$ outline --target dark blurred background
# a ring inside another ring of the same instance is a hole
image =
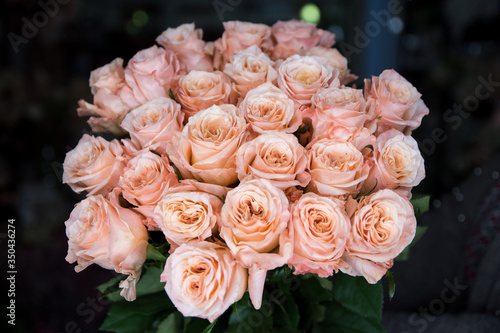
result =
[[[492,250],[500,241],[500,188],[499,184],[500,108],[500,0],[423,0],[379,1],[319,0],[315,1],[265,0],[166,1],[156,0],[87,0],[4,0],[0,5],[0,199],[2,259],[5,263],[7,219],[16,218],[16,332],[96,332],[105,315],[106,308],[95,302],[98,296],[95,286],[113,277],[113,273],[92,266],[77,275],[65,259],[67,247],[64,225],[74,204],[83,198],[61,183],[62,165],[66,152],[75,146],[82,134],[90,130],[85,119],[78,118],[76,112],[78,99],[92,100],[88,83],[90,72],[118,57],[128,60],[138,51],[153,45],[156,37],[167,28],[190,22],[203,29],[205,40],[213,41],[223,33],[222,21],[237,20],[272,24],[279,20],[302,18],[314,20],[320,10],[318,26],[336,33],[336,46],[350,61],[351,71],[362,78],[380,74],[385,68],[394,68],[416,86],[431,111],[413,135],[419,141],[426,164],[426,178],[413,192],[432,194],[431,210],[418,222],[429,227],[427,233],[412,250],[409,261],[396,264],[394,270],[397,286],[394,300],[386,300],[384,318],[388,332],[446,332],[455,323],[472,327],[468,332],[499,332],[500,262]],[[456,297],[452,302],[444,290],[453,291],[449,284],[455,285]]]

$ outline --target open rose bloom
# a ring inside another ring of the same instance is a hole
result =
[[[79,271],[93,263],[127,276],[120,285],[127,300],[133,300],[148,250],[160,251],[167,259],[149,258],[144,267],[161,266],[166,295],[183,315],[205,318],[212,322],[220,316],[247,292],[255,309],[264,308],[266,285],[276,269],[287,266],[297,275],[314,274],[322,278],[334,276],[340,271],[376,284],[393,264],[394,260],[412,241],[416,232],[415,214],[411,203],[412,191],[425,177],[424,161],[411,134],[429,111],[416,88],[393,69],[364,81],[364,89],[358,89],[362,81],[349,69],[347,59],[334,47],[335,35],[312,24],[292,19],[272,25],[235,21],[224,22],[223,35],[213,42],[203,41],[203,31],[191,23],[168,29],[155,39],[158,44],[137,52],[126,64],[119,58],[93,71],[89,77],[93,103],[79,101],[79,116],[90,116],[89,123],[93,131],[110,133],[118,138],[109,140],[86,134],[65,157],[63,179],[77,194],[83,192],[88,196],[77,204],[66,224],[69,248],[67,258]]]

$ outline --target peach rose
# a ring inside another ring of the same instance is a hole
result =
[[[87,196],[98,194],[106,194],[118,185],[119,178],[127,162],[128,157],[124,153],[121,144],[116,139],[109,142],[101,137],[96,137],[84,134],[75,148],[67,153],[63,165],[63,183],[69,185],[77,194],[87,190]]]
[[[297,53],[300,49],[308,50],[315,46],[319,45],[325,47],[330,47],[334,45],[335,41],[335,35],[327,31],[316,28],[316,25],[295,19],[287,21],[277,21],[272,27],[272,34],[277,43],[275,46],[273,53],[273,59],[285,59]]]
[[[395,189],[399,194],[408,195],[413,187],[418,185],[425,177],[424,160],[418,148],[418,144],[413,137],[404,134],[396,130],[392,129],[380,135],[377,139],[374,151],[374,165],[371,169],[370,174],[366,182],[364,187],[371,190],[376,184],[376,189],[382,189],[386,188]]]
[[[244,118],[240,116],[240,110],[233,105],[214,106],[202,111],[191,117],[181,133],[177,133],[173,140],[167,147],[167,152],[170,158],[180,171],[184,179],[193,178],[201,181],[224,186],[232,185],[238,181],[236,170],[235,157],[236,152],[246,139],[246,123]]]
[[[347,244],[347,249],[342,259],[351,267],[341,270],[353,276],[364,276],[369,283],[376,283],[392,265],[392,260],[398,255],[410,244],[414,237],[416,229],[416,220],[412,206],[408,199],[389,189],[383,189],[361,199],[357,204],[352,198],[347,206],[352,225],[350,238]]]
[[[137,156],[130,160],[120,177],[118,185],[122,190],[123,197],[131,204],[139,207],[136,210],[146,217],[152,218],[154,208],[158,202],[169,188],[177,184],[178,182],[174,169],[170,165],[166,155],[160,156],[149,151],[150,150],[140,151]]]
[[[89,83],[93,97],[93,104],[88,103],[82,99],[78,101],[79,107],[77,110],[79,116],[91,116],[88,122],[94,132],[109,132],[117,136],[125,134],[119,126],[120,121],[127,112],[128,108],[123,102],[119,95],[122,88],[125,83],[123,65],[123,59],[117,58],[110,63],[91,72]]]
[[[234,303],[242,298],[247,288],[247,270],[234,260],[230,252],[224,247],[218,244],[203,241],[198,243],[183,244],[167,259],[165,267],[160,280],[165,283],[165,290],[169,298],[180,312],[186,317],[194,316],[207,319],[212,322],[221,315]]]
[[[121,90],[120,95],[126,105],[131,109],[135,108],[150,101],[160,97],[169,97],[169,91],[172,87],[176,79],[185,72],[185,68],[179,61],[176,55],[173,51],[164,49],[156,45],[138,52],[129,61],[125,70],[125,76],[126,86]]]
[[[314,192],[324,195],[336,196],[349,194],[354,195],[358,194],[365,180],[368,176],[370,165],[366,162],[362,152],[354,143],[349,141],[344,138],[337,137],[335,138],[324,138],[311,143],[308,151],[309,155],[308,170],[311,176],[311,182],[308,189]]]
[[[283,190],[292,186],[299,186],[306,187],[310,180],[310,175],[305,171],[307,164],[307,153],[304,147],[300,145],[297,139],[294,135],[280,132],[269,132],[260,135],[251,141],[247,142],[241,146],[236,155],[236,170],[240,181],[244,179],[254,179],[258,178],[267,179],[275,186]]]
[[[273,186],[270,181],[263,179],[256,179],[242,182],[234,189],[228,192],[225,203],[221,212],[221,223],[220,234],[237,260],[245,267],[249,268],[249,294],[255,308],[260,309],[263,290],[267,271],[283,265],[290,259],[292,247],[289,234],[288,223],[290,218],[289,203],[283,191]]]
[[[184,181],[176,187],[171,188],[156,206],[154,213],[154,221],[164,233],[166,238],[170,244],[174,246],[193,241],[202,241],[217,233],[220,219],[220,214],[223,203],[222,198],[212,193],[212,189],[217,185],[198,183],[192,180]],[[213,193],[227,193],[223,188],[219,187],[213,191]]]
[[[221,37],[214,42],[215,51],[214,60],[214,67],[216,68],[223,69],[225,64],[229,61],[230,57],[247,48],[254,45],[266,52],[270,52],[273,46],[271,38],[271,28],[264,24],[236,21],[228,21],[223,23],[225,30]]]
[[[276,83],[277,77],[277,71],[273,68],[274,63],[267,55],[263,53],[261,49],[254,45],[253,45],[246,49],[245,49],[230,57],[224,68],[224,72],[231,77],[234,81],[233,85],[234,89],[239,95],[242,100],[248,92],[248,91],[266,82]]]
[[[196,71],[193,70],[186,75],[180,78],[177,86],[173,90],[176,98],[182,106],[183,111],[189,118],[198,112],[214,105],[229,104],[235,104],[237,99],[237,94],[232,89],[230,78],[222,72],[218,71],[214,72]]]
[[[76,205],[70,216],[69,220],[65,222],[68,241],[68,253],[65,259],[70,263],[78,262],[75,271],[79,272],[94,263],[106,269],[113,269],[118,273],[128,275],[127,279],[122,281],[119,286],[124,289],[120,293],[127,301],[133,301],[136,297],[135,286],[140,277],[143,264],[146,258],[148,242],[148,233],[142,223],[142,217],[128,209],[120,207],[118,203],[117,194],[113,194],[109,201],[100,195],[90,196]]]
[[[311,56],[315,56],[322,57],[328,60],[328,61],[333,68],[337,68],[339,71],[339,79],[341,84],[345,85],[357,79],[358,76],[350,73],[350,69],[348,67],[348,61],[338,50],[334,48],[329,48],[320,46],[316,46],[303,53],[304,55]]]
[[[195,29],[195,23],[191,23],[189,24],[183,24],[175,28],[169,28],[156,38],[156,42],[165,48],[174,51],[180,62],[185,66],[187,71],[196,70],[211,71],[213,59],[210,55],[205,52],[205,41],[202,40],[203,34],[202,29]]]
[[[293,101],[282,91],[271,83],[267,82],[249,91],[239,106],[243,113],[246,120],[249,124],[249,128],[256,133],[262,133],[266,131],[280,131],[288,133],[294,133],[302,123],[301,113],[297,109]]]
[[[180,105],[171,99],[166,97],[162,97],[148,102],[141,106],[129,112],[125,117],[121,123],[121,127],[129,132],[132,142],[137,149],[148,148],[158,151],[160,153],[164,152],[167,143],[171,141],[174,134],[181,131],[183,127],[183,123],[184,115],[181,111]]]
[[[341,259],[345,249],[347,241],[350,235],[350,221],[345,212],[344,202],[312,193],[307,193],[293,204],[291,211],[292,215],[290,229],[294,246],[293,254],[288,264],[295,268],[294,274],[316,273],[321,277],[327,277],[338,271],[338,268],[344,265]]]
[[[291,98],[300,104],[308,106],[311,105],[311,98],[320,88],[328,86],[332,80],[338,76],[338,70],[333,68],[326,59],[319,57],[294,55],[283,61],[278,70],[278,87],[282,90]]]
[[[425,105],[421,98],[421,95],[412,84],[394,70],[386,70],[378,77],[372,77],[373,80],[365,79],[365,95],[374,118],[374,122],[377,126],[377,135],[389,129],[394,128],[408,135],[415,129],[420,126],[422,118],[429,113],[429,109]]]
[[[339,125],[355,130],[363,127],[365,123],[369,118],[366,109],[366,103],[363,96],[362,90],[343,86],[341,87],[331,86],[327,88],[320,88],[312,98],[312,102],[314,110],[311,116],[314,129],[314,137],[326,131],[332,126]]]

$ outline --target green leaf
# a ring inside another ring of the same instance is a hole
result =
[[[207,320],[195,317],[188,317],[184,318],[184,327],[183,332],[186,333],[197,332],[201,332],[210,324]]]
[[[431,195],[424,195],[414,194],[411,199],[410,202],[412,203],[414,210],[416,218],[419,219],[421,215],[429,210],[430,196]]]
[[[260,310],[255,310],[252,305],[238,305],[238,315],[232,312],[229,319],[228,328],[225,332],[229,333],[250,332],[270,332],[273,323],[272,316],[274,309],[271,302],[265,302],[264,300]]]
[[[318,328],[315,328],[314,332],[355,333],[364,333],[368,332],[373,333],[386,333],[382,325],[382,321],[381,317],[375,318],[360,316],[358,312],[349,309],[343,306],[345,303],[340,303],[333,301],[335,302],[329,302],[326,306],[326,313],[324,322],[320,324]],[[356,300],[361,303],[365,300]],[[382,304],[382,301],[380,301],[380,308]]]
[[[392,299],[395,293],[396,286],[394,278],[392,272],[389,270],[387,270],[386,275],[388,283],[388,290],[389,300],[393,300]]]
[[[382,287],[380,283],[374,284],[369,284],[364,277],[354,277],[341,273],[339,273],[333,276],[333,288],[332,293],[335,300],[349,310],[364,318],[370,318],[376,320],[381,320],[383,297]],[[327,318],[329,316],[328,312],[326,316]]]
[[[182,315],[178,312],[177,311],[172,313],[158,325],[156,332],[157,333],[181,333],[182,331],[182,327],[183,319]]]
[[[203,333],[211,333],[214,327],[217,323],[218,320],[216,319],[206,327],[203,331]]]
[[[180,171],[175,165],[176,164],[170,163],[171,167],[172,166],[179,181],[185,179],[182,176],[181,172]]]
[[[158,316],[172,311],[175,309],[173,305],[166,294],[163,292],[137,298],[134,302],[125,302],[127,301],[113,303],[100,329],[120,333],[130,333],[154,331],[153,323]]]
[[[274,322],[276,326],[290,332],[296,332],[299,323],[300,315],[298,307],[291,293],[289,292],[283,294],[280,289],[275,289],[269,294],[271,295],[276,294],[269,299],[275,304],[275,309],[273,313],[274,317]]]
[[[113,278],[107,282],[100,285],[97,288],[108,301],[114,302],[123,301],[124,299],[120,294],[121,288],[120,290],[119,285],[120,281],[124,280],[128,277],[127,276],[122,274],[118,276],[114,278]]]
[[[319,302],[331,299],[332,295],[331,290],[325,289],[324,284],[325,286],[324,278],[320,278],[318,275],[309,273],[301,276],[299,293],[301,294],[303,298],[307,299],[311,299],[317,302]],[[332,284],[333,289],[334,285]]]
[[[303,134],[307,132],[309,128],[309,126],[310,125],[306,124],[305,125],[297,129],[296,133],[301,134]]]
[[[161,268],[154,266],[149,266],[144,271],[143,267],[143,273],[139,281],[136,286],[136,291],[137,297],[143,296],[151,294],[158,292],[163,291],[166,283],[160,281],[160,276],[162,272]]]
[[[167,257],[157,249],[151,244],[148,244],[147,252],[147,256],[146,259],[155,261],[159,261],[163,263],[167,260]]]
[[[169,88],[168,94],[171,99],[178,103],[178,102],[175,97],[175,95],[174,95],[172,90],[170,89]]]

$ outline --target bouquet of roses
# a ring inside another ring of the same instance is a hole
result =
[[[66,225],[69,247],[67,261],[76,264],[77,273],[94,263],[123,275],[100,287],[114,303],[102,328],[117,331],[166,331],[174,327],[194,330],[195,316],[213,322],[220,316],[224,330],[246,331],[237,325],[246,320],[253,327],[293,331],[331,324],[330,312],[351,311],[378,328],[381,308],[372,315],[369,304],[383,303],[379,292],[369,294],[416,235],[417,226],[411,191],[425,176],[423,159],[411,134],[429,111],[415,88],[393,69],[364,81],[364,90],[346,86],[358,78],[347,68],[347,59],[332,47],[336,36],[309,23],[293,20],[269,25],[233,21],[224,23],[225,32],[214,42],[204,42],[201,30],[190,23],[166,30],[155,40],[159,44],[139,52],[124,66],[121,58],[91,72],[90,83],[94,102],[79,101],[78,115],[90,117],[88,122],[94,132],[108,132],[119,138],[111,140],[85,134],[65,158],[63,180],[77,193],[86,191],[87,197],[75,206]],[[357,289],[367,300],[354,299]],[[262,312],[260,323],[250,317]],[[341,311],[331,307],[340,301]],[[306,311],[301,304],[318,309]],[[133,315],[141,317],[139,323],[132,320]]]

